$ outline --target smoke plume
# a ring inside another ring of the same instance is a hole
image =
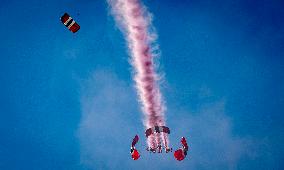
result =
[[[108,2],[112,8],[112,12],[119,26],[123,32],[127,41],[130,55],[131,55],[131,63],[134,68],[134,80],[136,84],[137,93],[141,102],[141,108],[145,116],[144,125],[147,129],[157,125],[160,126],[165,126],[165,120],[164,116],[165,108],[161,93],[159,87],[159,77],[155,70],[154,58],[157,54],[157,46],[155,45],[155,41],[157,36],[153,30],[153,26],[151,24],[151,15],[141,3],[137,0],[108,0]],[[148,146],[155,147],[162,141],[165,147],[168,147],[168,136],[164,133],[149,136],[148,142]]]

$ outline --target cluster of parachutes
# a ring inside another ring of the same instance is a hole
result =
[[[182,146],[174,152],[174,156],[176,160],[181,161],[186,157],[187,153],[189,148],[186,139],[183,137],[182,136],[180,143],[181,141]],[[164,126],[156,126],[151,128],[150,128],[145,131],[145,134],[147,138],[155,133],[161,133],[161,132],[165,133],[170,134],[170,131],[168,127]],[[137,134],[133,139],[132,141],[130,153],[133,160],[138,160],[140,157],[140,155],[138,151],[135,147],[136,143],[137,144],[139,140],[139,138]],[[161,153],[161,145],[157,145],[159,146],[156,148],[147,148],[147,151],[152,151],[150,152],[156,153],[156,149],[158,149],[158,153]],[[166,152],[167,153],[173,150],[170,148],[165,148]]]
[[[60,19],[63,24],[73,33],[75,33],[80,29],[80,25],[75,21],[74,20],[69,14],[65,13],[64,14]],[[182,147],[175,151],[174,153],[174,157],[179,161],[183,160],[186,157],[188,149],[188,145],[185,138],[183,136],[181,140]],[[163,133],[170,134],[170,130],[168,127],[164,126],[155,126],[151,128],[150,128],[145,131],[145,134],[146,138],[157,133]],[[136,135],[133,140],[131,145],[131,149],[130,152],[133,160],[136,160],[140,158],[140,155],[138,151],[135,147],[136,143],[140,140],[139,139],[138,135]],[[156,150],[158,150],[158,153],[162,153],[162,147],[160,143],[158,143],[156,148],[154,148],[148,147],[147,150],[148,151],[155,153],[156,153]],[[172,152],[172,148],[170,148],[167,146],[165,146],[165,153]]]

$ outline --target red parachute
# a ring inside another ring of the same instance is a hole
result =
[[[183,160],[186,156],[187,155],[188,147],[186,140],[184,137],[182,137],[181,142],[183,146],[181,146],[183,147],[179,149],[174,152],[174,157],[179,161]]]
[[[135,160],[139,159],[140,155],[138,151],[135,149],[134,149],[131,155],[132,155],[132,159]]]
[[[135,146],[139,139],[138,135],[136,135],[133,140],[131,146],[131,148],[130,152],[133,160],[135,160],[139,159],[140,155],[137,149],[135,149]]]
[[[80,27],[72,18],[69,14],[65,13],[60,19],[63,24],[72,32],[75,33],[80,29]]]

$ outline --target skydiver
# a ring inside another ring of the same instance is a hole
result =
[[[166,153],[171,152],[172,152],[172,148],[166,147],[165,150]]]
[[[156,153],[156,148],[147,147],[146,150],[152,152],[152,153]]]
[[[162,153],[162,147],[160,143],[157,148],[158,149],[158,153]]]

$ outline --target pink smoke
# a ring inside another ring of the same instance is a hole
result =
[[[131,56],[131,62],[135,70],[135,74],[134,78],[139,97],[142,104],[142,110],[145,116],[144,125],[146,128],[150,128],[156,125],[160,126],[164,126],[165,124],[164,114],[165,108],[161,93],[159,87],[158,80],[158,76],[155,72],[155,67],[153,57],[155,57],[154,49],[153,45],[155,41],[156,34],[151,31],[152,28],[150,15],[142,4],[137,0],[108,0],[108,1],[112,8],[113,13],[119,25],[125,34],[130,52]],[[168,147],[168,136],[164,133],[149,136],[148,141],[148,146],[154,147],[162,141],[165,147]]]

